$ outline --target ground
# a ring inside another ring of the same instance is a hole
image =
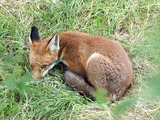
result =
[[[157,0],[126,0],[84,0],[68,0],[23,0],[19,1],[15,0],[1,0],[0,5],[0,74],[0,119],[5,120],[16,119],[47,119],[92,120],[106,120],[121,119],[125,120],[132,119],[140,120],[145,119],[145,120],[160,119],[160,90],[159,92],[160,80],[159,72],[160,70],[160,60],[158,56],[160,53],[159,47],[160,43],[160,18],[160,2]],[[33,80],[30,72],[28,60],[28,52],[29,50],[28,37],[32,26],[36,26],[39,28],[41,39],[42,39],[49,35],[53,35],[55,32],[59,33],[70,30],[81,31],[114,39],[120,43],[126,50],[131,60],[134,72],[134,79],[131,86],[125,95],[121,100],[113,102],[103,100],[101,94],[97,97],[97,101],[92,101],[83,97],[63,83],[63,69],[58,66],[49,73],[45,78],[40,81]]]

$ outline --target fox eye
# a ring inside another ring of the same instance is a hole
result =
[[[32,65],[31,65],[29,66],[32,71],[34,66]]]
[[[44,69],[48,66],[50,65],[45,64],[41,66],[41,69]]]

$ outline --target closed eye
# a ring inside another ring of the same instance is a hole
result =
[[[41,66],[42,71],[43,70],[47,67],[51,65],[52,64],[45,64]]]
[[[50,65],[44,64],[46,65],[42,65],[41,68],[42,69],[44,69],[48,66]]]
[[[32,65],[29,66],[32,71],[34,67],[33,65]]]

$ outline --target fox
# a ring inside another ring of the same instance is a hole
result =
[[[113,100],[118,100],[124,95],[127,90],[127,88],[131,85],[133,73],[132,72],[132,65],[127,53],[123,47],[118,42],[118,41],[102,37],[102,36],[93,35],[82,32],[74,31],[69,31],[58,34],[56,33],[52,36],[47,37],[41,41],[37,27],[33,26],[30,33],[29,40],[30,47],[29,54],[29,62],[30,66],[33,76],[37,79],[44,77],[49,71],[57,65],[62,63],[66,68],[63,75],[65,83],[69,86],[74,89],[79,93],[91,99],[95,99],[96,92],[98,89],[102,89],[105,91],[106,99]]]

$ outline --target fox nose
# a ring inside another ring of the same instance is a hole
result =
[[[32,76],[37,80],[39,80],[43,78],[42,76],[38,77]]]
[[[36,76],[33,75],[33,76],[36,80],[40,80],[44,78],[44,77],[40,75],[39,77],[38,75]]]
[[[42,78],[40,74],[36,72],[36,73],[33,74],[33,77],[37,80],[41,79]]]

